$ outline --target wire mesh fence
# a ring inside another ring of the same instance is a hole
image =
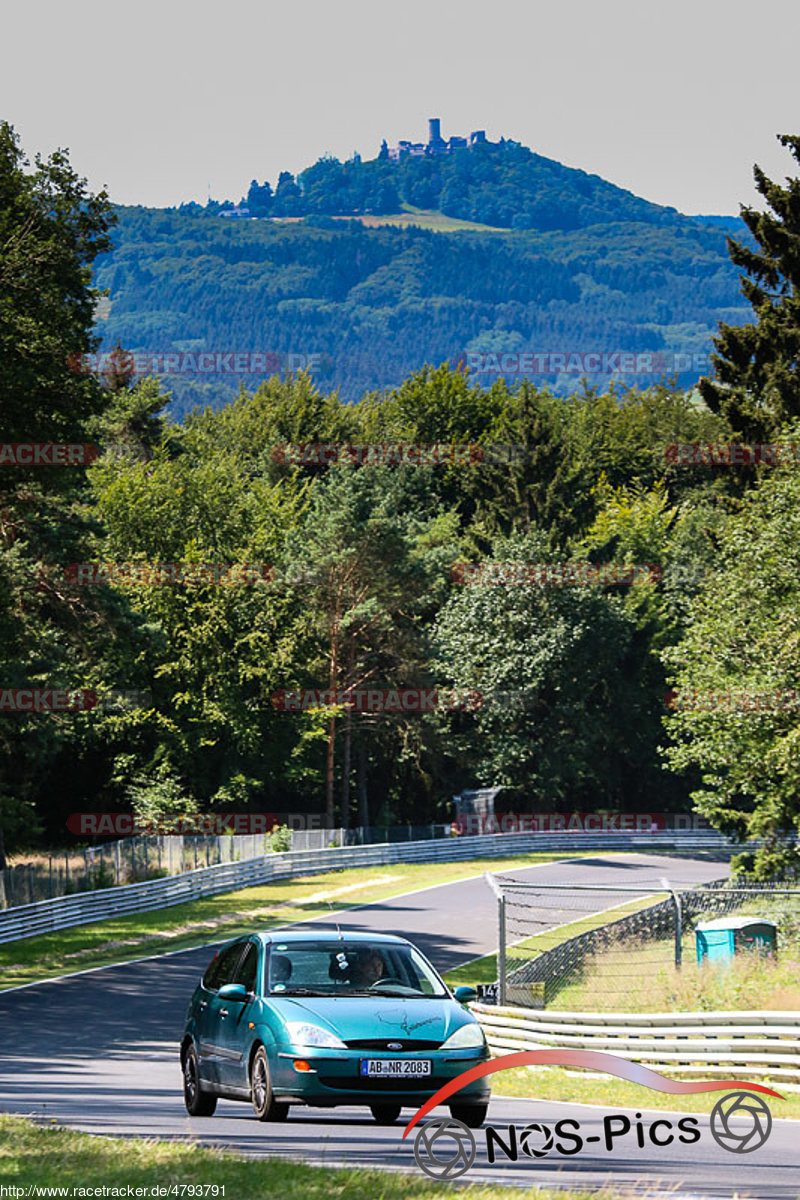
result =
[[[729,884],[723,881],[692,889],[663,887],[638,888],[624,885],[558,885],[524,884],[493,875],[489,878],[498,900],[498,981],[494,993],[500,1003],[537,1008],[548,1006],[579,1011],[671,1010],[676,1007],[718,1007],[767,994],[796,993],[794,1007],[800,1007],[800,889],[780,884]],[[697,926],[709,919],[731,917],[731,926],[743,926],[745,917],[773,924],[777,936],[774,944],[733,932],[729,955],[720,940],[719,950],[698,952]]]
[[[272,851],[270,839],[262,834],[215,836],[135,836],[79,850],[67,850],[59,854],[33,855],[25,862],[10,866],[0,873],[0,908],[8,908],[56,897],[179,874],[199,867],[242,860]]]

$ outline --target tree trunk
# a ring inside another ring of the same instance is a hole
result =
[[[334,753],[336,726],[336,717],[332,716],[329,723],[326,763],[326,828],[332,829],[334,825]]]
[[[4,833],[2,826],[0,826],[0,871],[5,871],[8,867],[5,850]]]
[[[332,716],[329,723],[328,740],[326,760],[326,827],[331,830],[334,826],[334,773],[335,751],[336,717]],[[333,616],[331,623],[331,637],[330,660],[329,687],[331,693],[335,692],[338,676],[338,648],[339,620],[337,611]]]
[[[367,784],[367,761],[366,748],[363,729],[357,740],[358,760],[358,797],[359,823],[364,831],[363,837],[368,841],[369,818]]]
[[[352,711],[348,706],[345,718],[342,760],[341,817],[341,824],[346,833],[349,829],[350,791],[350,775],[352,731]]]
[[[349,830],[350,820],[350,779],[352,736],[352,708],[348,705],[346,710],[343,747],[341,803],[341,824],[345,832]],[[351,637],[349,643],[349,648],[346,687],[350,688],[353,684],[353,680],[355,656],[355,640]]]

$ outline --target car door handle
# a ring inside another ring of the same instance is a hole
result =
[[[225,1016],[229,1015],[229,1010],[225,1008],[221,1009],[220,1010],[220,1016]]]

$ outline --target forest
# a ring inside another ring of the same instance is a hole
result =
[[[730,268],[719,269],[717,314],[724,280],[741,273],[751,319],[718,325],[714,373],[693,390],[665,380],[646,387],[591,387],[564,396],[531,381],[480,383],[457,364],[418,366],[396,385],[348,399],[303,373],[275,375],[226,404],[176,414],[162,379],[132,377],[123,360],[100,376],[68,370],[68,355],[97,349],[93,321],[104,271],[129,272],[146,289],[156,275],[194,277],[199,295],[218,246],[245,248],[231,317],[251,332],[258,247],[277,279],[298,271],[291,230],[239,241],[227,227],[210,236],[208,264],[170,237],[187,217],[123,212],[119,223],[153,222],[150,258],[121,238],[107,196],[90,194],[61,152],[27,171],[14,130],[0,128],[0,182],[9,201],[0,215],[0,386],[5,444],[92,443],[99,451],[87,464],[7,463],[0,474],[0,654],[4,697],[28,688],[90,691],[98,703],[69,710],[0,712],[0,826],[6,849],[61,835],[69,812],[153,813],[303,811],[323,814],[331,825],[449,820],[452,795],[465,787],[502,784],[523,812],[696,811],[724,830],[767,839],[750,866],[767,875],[796,862],[799,717],[792,705],[731,706],[731,695],[789,695],[798,679],[799,484],[792,456],[682,455],[677,447],[799,441],[800,181],[760,182],[769,209],[744,213],[751,240],[729,243]],[[323,305],[380,273],[397,245],[430,260],[457,291],[459,263],[434,236],[369,236],[352,228],[310,240],[303,284]],[[367,689],[380,694],[420,691],[452,698],[419,708],[352,704],[347,695]],[[531,266],[531,284],[563,305],[573,283],[555,252],[548,269]],[[700,296],[711,281],[682,253],[670,266]],[[475,244],[474,288],[487,288],[486,304],[513,304],[482,278]],[[286,453],[307,446],[382,448],[378,453]],[[698,226],[696,245],[714,261],[717,234]],[[689,238],[678,226],[650,232],[655,253],[662,237]],[[341,239],[332,271],[322,267],[329,239]],[[319,703],[286,704],[286,693],[314,694]],[[729,696],[728,705],[696,702],[709,694]],[[428,447],[416,457],[386,447]],[[799,164],[800,139],[786,139]]]
[[[131,351],[258,351],[276,356],[284,368],[310,362],[315,384],[351,403],[368,392],[396,387],[422,366],[456,365],[472,353],[646,351],[708,355],[718,319],[739,323],[748,316],[722,227],[680,216],[661,224],[628,219],[569,231],[439,232],[421,228],[366,228],[356,220],[305,218],[297,223],[227,220],[206,212],[118,208],[112,247],[97,256],[94,275],[95,287],[109,291],[98,305],[96,330],[106,351],[119,343]],[[170,412],[179,419],[197,404],[217,406],[236,397],[240,384],[254,390],[264,377],[187,374],[163,376],[172,396]],[[580,388],[580,375],[564,372],[532,380],[561,395]],[[678,370],[681,387],[696,381],[699,371]],[[660,374],[623,379],[644,386],[658,381]],[[597,374],[589,382],[607,388],[610,377]]]

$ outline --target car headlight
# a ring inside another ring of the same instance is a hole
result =
[[[459,1027],[441,1046],[441,1050],[476,1048],[483,1048],[486,1044],[486,1040],[481,1026],[476,1022],[470,1022]]]
[[[334,1034],[327,1030],[314,1024],[290,1021],[285,1025],[289,1042],[296,1045],[330,1048],[346,1048],[345,1043]]]

